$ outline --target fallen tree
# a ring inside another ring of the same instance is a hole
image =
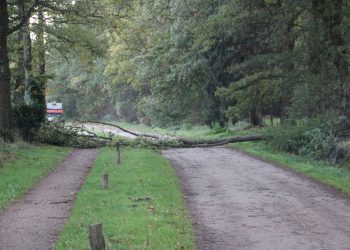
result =
[[[128,133],[137,137],[147,137],[157,139],[159,139],[159,136],[157,135],[149,134],[145,133],[141,133],[134,131],[128,130],[122,127],[117,125],[104,122],[96,121],[88,121],[90,120],[83,121],[75,119],[73,123],[77,123],[83,125],[88,123],[99,124],[108,126],[115,127],[124,132]]]
[[[248,135],[244,136],[237,136],[221,138],[217,139],[201,140],[196,140],[184,138],[177,139],[185,145],[193,146],[204,145],[202,146],[208,145],[217,146],[226,144],[231,143],[243,142],[248,141],[253,141],[264,140],[264,136],[262,135]]]
[[[159,145],[163,147],[181,147],[185,148],[196,147],[208,147],[219,146],[231,143],[243,142],[250,141],[256,141],[263,140],[266,138],[262,135],[254,135],[236,136],[214,139],[210,139],[204,140],[206,139],[199,140],[184,138],[173,137],[167,136],[163,136],[145,133],[139,133],[134,131],[128,130],[122,127],[117,125],[104,122],[84,121],[74,120],[82,126],[87,123],[94,124],[100,124],[108,126],[117,128],[122,131],[130,134],[135,136],[144,142],[148,142],[153,145]]]
[[[128,130],[117,125],[101,122],[87,121],[90,123],[102,124],[108,126],[115,127],[124,132],[125,132],[137,137],[133,139],[120,136],[115,136],[116,134],[109,132],[107,136],[102,135],[98,132],[94,133],[83,125],[86,121],[76,121],[72,124],[67,125],[57,122],[43,124],[39,130],[37,131],[36,140],[40,142],[60,146],[66,146],[80,148],[93,148],[105,146],[115,146],[117,141],[121,145],[125,146],[138,147],[163,148],[175,147],[178,148],[209,147],[219,146],[231,143],[263,140],[266,138],[262,135],[253,135],[237,136],[213,139],[205,140],[199,140],[158,135],[141,133]]]

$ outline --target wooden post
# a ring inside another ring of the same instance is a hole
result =
[[[108,178],[108,174],[103,174],[103,180],[102,184],[104,189],[108,189],[108,185],[109,179]]]
[[[102,229],[103,225],[101,224],[97,224],[93,225],[89,225],[89,238],[91,250],[105,250],[105,242],[103,233]]]
[[[120,143],[118,142],[116,142],[116,147],[117,161],[117,165],[120,165],[121,161],[120,150]]]

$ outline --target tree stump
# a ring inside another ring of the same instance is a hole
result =
[[[117,165],[120,165],[121,161],[120,148],[120,143],[118,142],[116,142],[116,153],[117,161]]]
[[[108,189],[109,178],[108,174],[103,174],[103,178],[102,183],[104,189]]]
[[[105,250],[105,242],[103,233],[102,229],[103,225],[101,224],[97,224],[93,225],[89,225],[89,238],[91,250]]]

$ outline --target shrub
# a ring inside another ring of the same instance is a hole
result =
[[[38,103],[30,105],[23,104],[15,107],[14,112],[14,119],[16,127],[20,130],[22,137],[26,140],[30,140],[33,135],[33,131],[39,128],[41,124],[45,119],[45,114],[46,108],[45,104],[41,104]]]
[[[305,156],[318,160],[325,160],[333,163],[347,157],[345,150],[338,146],[340,138],[344,136],[344,131],[347,131],[348,125],[347,120],[342,117],[336,117],[332,114],[326,114],[317,118],[300,120],[293,124],[282,125],[282,126],[273,128],[268,131],[269,143],[275,149]]]
[[[219,134],[227,131],[227,127],[223,126],[220,124],[216,122],[214,124],[213,122],[212,128],[213,134]]]
[[[297,154],[298,154],[300,150],[307,142],[307,138],[304,133],[306,129],[306,126],[302,125],[293,126],[289,126],[283,125],[285,126],[278,127],[268,130],[268,137],[270,138],[269,142],[275,149],[292,153]]]
[[[317,160],[326,160],[332,162],[336,162],[337,149],[337,145],[339,140],[330,130],[328,133],[323,131],[319,128],[315,128],[304,132],[304,136],[306,137],[306,142],[301,148],[299,152],[301,155],[305,155]]]

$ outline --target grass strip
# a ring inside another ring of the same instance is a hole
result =
[[[55,168],[58,163],[66,156],[70,149],[50,146],[39,146],[23,145],[18,147],[12,146],[7,147],[6,150],[0,152],[3,156],[6,155],[6,157],[1,157],[0,172],[0,209],[5,208],[10,202],[22,197],[24,193],[28,190],[41,179],[46,176],[51,170]]]
[[[103,228],[107,249],[195,249],[191,222],[187,215],[183,198],[179,188],[179,184],[174,170],[168,161],[157,153],[146,149],[122,149],[122,164],[116,167],[115,148],[103,148],[100,152],[88,177],[82,189],[78,195],[70,218],[64,228],[56,245],[56,250],[79,249],[89,249],[87,232],[89,224],[103,223]],[[109,174],[109,187],[106,191],[102,187],[102,176],[105,172]]]
[[[303,175],[319,182],[325,184],[334,188],[347,195],[350,195],[350,171],[346,169],[320,161],[310,160],[303,157],[281,152],[276,152],[263,142],[245,142],[241,143],[231,144],[232,147],[262,159],[276,164],[286,168],[292,169],[297,172]]]

